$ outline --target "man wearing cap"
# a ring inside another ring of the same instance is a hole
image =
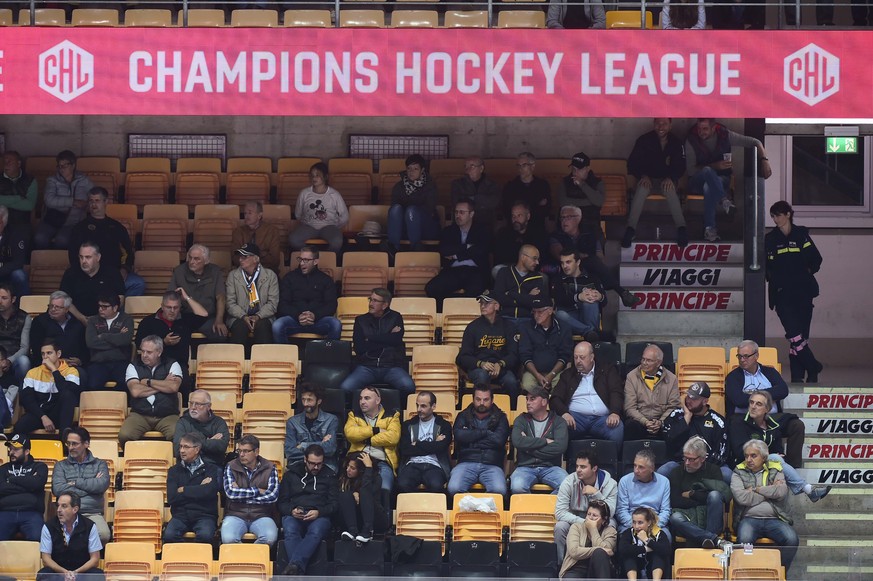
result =
[[[651,439],[664,439],[663,425],[668,416],[680,405],[678,382],[675,375],[663,366],[663,353],[657,345],[650,344],[644,349],[640,364],[626,375],[624,408],[625,414],[625,440]]]
[[[272,332],[275,343],[287,344],[289,335],[300,333],[314,333],[333,340],[340,339],[342,324],[334,315],[337,308],[337,297],[336,286],[333,278],[319,269],[319,250],[311,246],[303,246],[297,258],[299,266],[285,275],[280,282],[280,297],[278,309],[278,316],[272,326]]]
[[[507,183],[503,190],[503,211],[508,217],[512,207],[516,202],[521,201],[527,203],[531,211],[531,219],[536,226],[545,230],[546,226],[546,221],[552,213],[552,199],[551,188],[548,181],[534,175],[536,159],[533,153],[523,152],[517,156],[517,167],[519,175]]]
[[[25,540],[38,542],[43,524],[45,486],[48,475],[48,469],[45,463],[35,461],[30,453],[31,444],[29,438],[22,434],[16,434],[6,443],[10,461],[0,466],[0,541],[12,540],[17,532],[21,532]]]
[[[262,265],[267,268],[274,270],[279,269],[280,241],[281,237],[277,225],[263,222],[263,204],[259,201],[250,201],[245,204],[243,223],[232,232],[232,247],[239,248],[246,244],[252,244],[260,249],[259,257]],[[236,253],[231,257],[235,267],[240,265],[240,254]]]
[[[680,407],[674,410],[666,419],[663,426],[668,456],[671,460],[662,465],[657,472],[669,477],[673,469],[679,466],[682,461],[683,445],[694,436],[699,437],[708,445],[707,462],[719,467],[726,483],[730,482],[732,471],[726,464],[729,456],[727,421],[723,416],[711,408],[708,403],[711,392],[707,382],[696,382],[690,385]]]
[[[526,405],[527,413],[521,413],[514,421],[511,434],[511,442],[517,454],[517,466],[510,476],[511,494],[525,494],[530,492],[533,485],[539,483],[548,485],[556,492],[568,474],[561,465],[568,443],[568,429],[566,421],[549,408],[549,394],[542,387],[534,387],[526,396]]]
[[[234,252],[239,256],[239,267],[229,273],[226,283],[227,309],[227,321],[231,342],[246,345],[246,358],[250,357],[251,344],[267,344],[273,342],[272,325],[279,303],[279,288],[277,275],[271,270],[260,265],[260,249],[255,243],[246,243]],[[249,333],[253,334],[253,340],[249,340]]]
[[[186,262],[176,267],[166,290],[173,291],[182,288],[207,311],[208,317],[198,331],[205,334],[210,341],[214,341],[227,335],[227,328],[225,324],[226,300],[226,291],[225,278],[219,266],[210,262],[210,251],[207,246],[200,244],[193,244],[187,252]],[[192,312],[188,305],[183,303],[183,311]]]
[[[531,318],[531,310],[534,299],[548,296],[548,280],[546,276],[539,272],[540,252],[534,245],[524,245],[519,250],[516,264],[500,270],[496,275],[494,287],[492,294],[504,310],[504,316],[515,322]]]
[[[647,198],[652,192],[659,193],[665,197],[677,231],[677,246],[684,247],[689,243],[686,224],[678,194],[678,183],[686,169],[685,151],[681,140],[671,132],[672,118],[654,118],[653,130],[644,134],[637,139],[628,160],[628,172],[637,178],[637,186],[634,194],[621,247],[629,248],[634,240],[637,225]]]
[[[41,529],[40,550],[43,568],[38,571],[37,578],[41,581],[75,581],[79,574],[94,581],[104,579],[103,571],[98,568],[100,556],[103,545],[98,535],[97,528],[89,518],[79,514],[81,500],[75,492],[60,493],[57,499],[56,518],[52,518]]]
[[[469,381],[475,384],[498,384],[514,400],[518,394],[518,380],[515,373],[518,365],[517,344],[516,336],[517,332],[515,324],[499,315],[500,303],[486,291],[477,297],[479,304],[481,316],[473,321],[465,328],[459,353],[455,362],[467,375]]]
[[[572,333],[568,326],[560,324],[554,317],[554,309],[550,299],[537,297],[532,302],[532,320],[526,320],[519,325],[519,358],[525,370],[521,382],[522,388],[529,394],[534,387],[540,387],[550,392],[557,382],[562,372],[572,357]]]
[[[553,278],[551,294],[556,302],[556,318],[568,326],[574,335],[582,335],[588,341],[598,341],[602,307],[606,301],[605,291],[597,278],[582,267],[580,254],[575,249],[563,249],[560,253],[560,265],[562,273]]]
[[[573,155],[569,165],[570,173],[561,180],[558,193],[558,200],[560,207],[571,205],[582,209],[586,222],[599,228],[600,214],[600,209],[603,205],[605,198],[605,186],[603,181],[595,175],[591,167],[591,159],[583,152],[579,152]]]
[[[436,299],[438,308],[442,309],[442,300],[463,291],[460,296],[477,296],[485,290],[490,282],[489,273],[489,255],[491,244],[491,233],[484,224],[474,222],[474,203],[468,199],[462,199],[455,204],[453,224],[444,228],[441,233],[439,249],[443,265],[442,270],[426,284],[425,291],[428,296]]]
[[[551,409],[561,416],[568,424],[572,439],[594,438],[611,440],[620,446],[624,439],[624,426],[621,419],[624,401],[624,392],[619,373],[613,362],[595,359],[593,345],[585,340],[576,345],[573,351],[574,369],[564,372],[552,393],[550,401]]]

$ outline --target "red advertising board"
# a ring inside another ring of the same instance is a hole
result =
[[[0,36],[0,111],[6,114],[456,116],[587,117],[702,116],[729,117],[868,117],[873,109],[873,70],[868,61],[873,32],[797,31],[606,31],[459,29],[113,29],[6,27]]]

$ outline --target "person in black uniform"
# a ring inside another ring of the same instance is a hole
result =
[[[776,226],[765,236],[765,247],[767,259],[766,276],[769,283],[769,307],[775,310],[785,330],[785,335],[789,342],[789,357],[792,383],[799,382],[816,383],[823,366],[815,357],[809,344],[810,329],[813,310],[813,299],[819,295],[819,287],[814,275],[821,267],[822,257],[810,236],[807,228],[793,224],[793,209],[786,201],[778,201],[770,207],[770,214]]]

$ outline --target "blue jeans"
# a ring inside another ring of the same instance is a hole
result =
[[[745,518],[739,521],[737,529],[737,543],[753,543],[760,538],[770,538],[775,542],[781,553],[781,563],[787,570],[796,554],[799,542],[798,537],[791,525],[777,518],[767,518],[763,519],[753,518]]]
[[[282,520],[284,532],[284,542],[289,564],[296,564],[302,574],[310,559],[317,549],[321,541],[327,537],[331,530],[331,522],[329,518],[320,516],[312,521],[304,521],[291,516],[285,516]]]
[[[726,195],[727,186],[730,182],[730,176],[722,176],[710,167],[705,167],[690,178],[688,184],[689,190],[695,193],[702,193],[704,197],[704,227],[715,227],[716,223],[716,214],[717,206]]]
[[[17,385],[21,386],[25,377],[31,366],[29,356],[23,355],[11,362],[11,368],[16,380]]]
[[[574,334],[582,335],[598,329],[600,324],[600,307],[599,303],[580,303],[576,309],[572,310],[555,310],[555,316],[560,322],[567,325]]]
[[[659,468],[655,472],[669,478],[671,472],[676,468],[680,466],[679,462],[671,460],[665,463]],[[724,481],[729,485],[732,477],[733,472],[726,464],[719,467]]]
[[[21,297],[30,294],[30,289],[28,276],[23,269],[16,269],[9,274],[7,280],[12,286],[17,297]]]
[[[537,483],[541,483],[549,485],[553,489],[551,494],[557,494],[558,489],[563,481],[567,476],[567,472],[559,466],[537,467],[528,467],[518,466],[512,473],[510,477],[511,490],[512,494],[525,494],[530,493],[532,486]]]
[[[783,457],[777,454],[771,454],[767,457],[769,461],[776,461],[781,463],[786,483],[789,489],[795,495],[800,494],[803,490],[803,488],[808,482],[802,478],[795,468],[787,463]]]
[[[124,282],[125,284],[125,297],[138,296],[144,296],[146,293],[146,284],[143,278],[137,274],[129,272]]]
[[[353,392],[358,389],[376,384],[386,384],[402,393],[404,397],[415,392],[414,382],[405,369],[398,367],[374,367],[362,365],[358,365],[343,381],[340,387],[347,392]]]
[[[322,335],[331,340],[339,340],[342,327],[341,323],[336,317],[328,316],[317,319],[313,325],[301,325],[298,320],[290,316],[284,316],[275,320],[272,326],[272,330],[274,342],[280,344],[289,344],[288,336],[300,333],[310,333]]]
[[[384,461],[378,461],[377,466],[381,480],[381,489],[390,493],[393,487],[394,479],[394,472],[388,462]]]
[[[519,382],[517,377],[511,370],[504,368],[496,379],[491,377],[489,373],[479,367],[467,372],[468,379],[475,384],[483,383],[484,384],[496,383],[500,385],[510,397],[511,400],[515,400],[519,394]]]
[[[167,523],[164,533],[163,539],[165,543],[172,543],[183,542],[183,538],[184,534],[190,531],[194,531],[196,543],[212,543],[216,528],[216,517],[209,516],[196,519],[187,520],[174,517]]]
[[[409,206],[405,208],[399,204],[395,204],[389,209],[387,231],[388,240],[395,248],[399,247],[405,230],[409,243],[413,245],[419,244],[424,239],[436,239],[439,235],[440,228],[438,223],[429,213],[427,208],[423,206]]]
[[[682,536],[691,541],[693,546],[700,546],[705,539],[709,539],[715,541],[724,530],[724,518],[725,498],[719,491],[710,491],[706,500],[706,517],[705,528],[702,528],[689,520],[685,514],[673,512],[670,517],[670,528],[676,536]]]
[[[269,517],[262,517],[250,522],[235,516],[225,516],[221,525],[221,540],[222,544],[235,543],[241,542],[242,536],[249,531],[257,537],[255,544],[268,544],[272,546],[276,541],[278,537],[278,529],[274,520]]]
[[[607,420],[608,416],[599,416],[585,415],[570,411],[571,416],[574,418],[576,425],[575,429],[570,430],[570,435],[571,439],[593,438],[610,440],[616,442],[620,447],[624,440],[624,426],[621,420],[615,428],[607,426]]]
[[[459,492],[468,492],[473,485],[478,482],[485,486],[487,492],[506,495],[506,478],[502,467],[487,464],[471,462],[460,462],[452,469],[448,483],[447,490],[450,497]]]
[[[4,541],[11,540],[17,532],[21,532],[25,540],[30,541],[40,541],[43,524],[42,514],[36,511],[18,510],[10,510],[8,511],[0,511],[0,541]]]

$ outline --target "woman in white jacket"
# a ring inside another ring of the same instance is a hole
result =
[[[302,248],[308,239],[319,238],[327,240],[331,252],[340,252],[343,242],[343,231],[349,220],[348,209],[340,193],[328,185],[328,169],[325,163],[320,162],[311,166],[309,174],[311,186],[302,190],[298,196],[295,212],[298,223],[289,236],[289,246],[296,250]]]

